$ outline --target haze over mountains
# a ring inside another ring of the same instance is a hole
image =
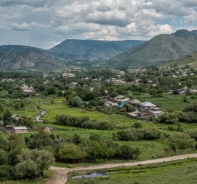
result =
[[[47,70],[51,71],[60,68],[65,65],[77,65],[89,67],[93,66],[109,68],[136,68],[159,64],[170,60],[174,60],[197,51],[197,30],[191,31],[183,30],[179,30],[172,34],[159,35],[146,42],[138,40],[112,41],[83,40],[68,39],[48,50],[45,50],[32,47],[13,45],[0,46],[0,70]]]

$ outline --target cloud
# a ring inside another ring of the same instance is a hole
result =
[[[103,5],[101,7],[100,5],[97,9],[97,11],[104,12],[110,11],[112,9],[110,7]]]
[[[197,7],[197,1],[195,0],[184,0],[180,1],[185,5],[183,6],[194,8],[192,7]]]
[[[148,6],[147,4],[147,8],[149,8],[153,9],[157,12],[163,13],[163,14],[167,15],[180,16],[184,16],[189,14],[189,12],[187,10],[180,1],[174,0],[174,1],[158,0],[152,0],[152,1]]]
[[[10,7],[13,6],[23,5],[35,7],[41,7],[45,5],[48,1],[46,0],[2,0],[2,2],[0,2],[0,6],[4,7],[5,5],[5,7],[8,6]]]
[[[28,31],[30,28],[29,24],[25,23],[20,24],[14,23],[13,22],[11,29],[18,31]]]
[[[79,0],[81,1],[73,0],[0,0],[0,34],[3,35],[0,40],[0,44],[25,44],[47,48],[68,38],[85,39],[98,39],[103,40],[107,39],[112,40],[135,39],[140,39],[147,40],[159,34],[164,34],[171,33],[181,28],[191,29],[197,26],[197,0],[173,0],[169,1],[165,0],[112,0]]]
[[[89,22],[105,25],[115,25],[119,27],[123,27],[127,25],[129,22],[128,18],[127,18],[125,13],[117,10],[112,10],[114,11],[108,11],[104,13],[102,12],[94,11],[96,12],[91,13],[85,17],[85,21],[88,22]]]

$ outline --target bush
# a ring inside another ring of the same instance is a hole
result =
[[[171,135],[170,135],[167,141],[170,148],[174,151],[178,150],[177,149],[181,150],[185,149],[194,148],[194,146],[195,140],[191,138],[188,134],[182,133],[176,133]]]
[[[94,120],[90,120],[89,117],[84,117],[80,118],[72,116],[66,115],[58,115],[60,116],[56,116],[56,122],[54,123],[67,126],[71,126],[83,128],[89,129],[106,130],[111,130],[115,129],[115,125],[113,123],[106,121],[101,121],[101,122]]]
[[[127,141],[134,140],[151,140],[160,138],[161,134],[161,133],[157,128],[141,129],[131,128],[133,129],[122,130],[117,132],[117,133],[119,140]]]
[[[4,181],[14,179],[13,175],[14,177],[14,168],[12,166],[4,165],[0,165],[0,181]]]
[[[159,139],[161,134],[161,132],[156,128],[147,128],[149,129],[145,129],[144,132],[144,139],[148,140]]]

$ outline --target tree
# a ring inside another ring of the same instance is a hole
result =
[[[46,132],[42,130],[41,129],[38,133],[34,134],[33,139],[31,143],[31,148],[39,148],[43,146],[48,146],[52,144],[52,140],[49,133]]]
[[[16,165],[15,169],[16,173],[15,173],[18,178],[31,178],[31,179],[36,177],[37,175],[38,177],[38,169],[36,163],[30,159],[22,161]]]
[[[51,152],[50,152],[43,150],[33,150],[26,149],[22,150],[20,155],[18,155],[19,164],[18,162],[15,167],[16,172],[16,176],[19,178],[31,178],[31,179],[39,176],[43,176],[43,173],[44,169],[48,169],[51,164],[54,163],[55,160]]]
[[[81,138],[78,134],[74,134],[72,138],[73,143],[77,144],[81,143]]]
[[[101,139],[99,134],[91,134],[89,137],[89,138],[91,141],[95,141],[99,142]]]
[[[7,164],[8,156],[7,152],[1,149],[0,150],[0,165],[2,165]]]
[[[191,138],[188,134],[182,133],[177,133],[170,135],[167,141],[168,143],[168,144],[173,151],[176,151],[178,149],[182,150],[185,149],[193,148],[194,146],[195,140]]]
[[[0,103],[0,112],[2,113],[4,111],[4,107],[2,103]]]
[[[12,117],[12,112],[11,114],[10,110],[7,109],[3,111],[3,118],[4,126],[10,123],[11,123]]]
[[[21,149],[22,149],[26,147],[25,141],[23,137],[21,135],[15,134],[10,134],[10,136],[8,138],[8,142],[9,150],[16,149],[14,148]]]
[[[68,143],[68,144],[63,145],[59,150],[58,154],[61,161],[62,160],[70,162],[76,162],[84,160],[85,156],[86,158],[86,154],[82,149],[81,151],[80,147],[72,143]]]
[[[73,98],[72,97],[71,104],[73,107],[80,107],[81,103],[82,102],[80,97],[76,96]]]

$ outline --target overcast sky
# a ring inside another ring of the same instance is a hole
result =
[[[73,0],[0,0],[0,45],[5,45],[12,44],[32,46],[46,49],[50,48],[66,39],[81,39],[116,40],[134,40],[138,39],[143,40],[148,40],[159,34],[174,32],[179,29],[185,29],[192,30],[197,29],[197,0],[81,0],[77,1]]]

